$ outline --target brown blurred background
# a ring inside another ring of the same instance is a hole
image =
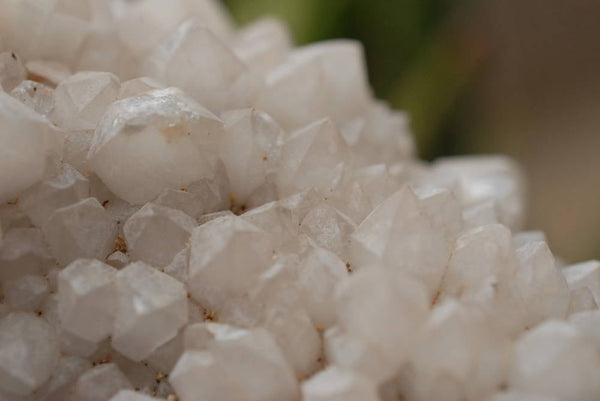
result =
[[[339,37],[350,37],[362,41],[365,47],[371,82],[378,97],[386,99],[395,107],[410,111],[421,158],[432,159],[444,155],[472,153],[504,153],[514,156],[524,168],[530,183],[530,213],[529,228],[544,230],[556,255],[568,261],[600,258],[600,1],[593,0],[252,0],[224,0],[238,22],[244,24],[264,15],[275,15],[287,21],[298,44]]]

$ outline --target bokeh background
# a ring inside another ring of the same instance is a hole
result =
[[[530,184],[528,228],[545,230],[555,254],[566,261],[600,258],[600,0],[259,0],[223,0],[239,24],[243,25],[265,15],[276,16],[288,22],[297,44],[344,37],[359,39],[364,44],[371,82],[377,96],[387,100],[393,107],[408,110],[421,157],[429,160],[446,155],[481,153],[506,153],[517,159],[523,167]]]

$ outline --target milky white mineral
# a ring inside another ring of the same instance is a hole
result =
[[[208,327],[207,339],[204,351],[190,350],[185,352],[171,373],[171,382],[183,400],[203,400],[278,401],[295,400],[299,399],[299,390],[297,381],[272,336],[264,329],[260,328],[245,330],[223,327]]]
[[[196,220],[181,211],[148,203],[128,219],[124,226],[124,232],[130,257],[134,260],[139,260],[154,266],[163,267],[169,264],[178,252],[185,248],[193,230],[196,226]]]
[[[127,266],[118,272],[115,277],[117,293],[116,298],[117,310],[112,333],[112,346],[119,352],[133,360],[139,361],[147,357],[157,348],[173,338],[179,329],[187,323],[187,311],[186,294],[183,284],[167,275],[141,262],[137,262]]]
[[[302,387],[303,401],[377,401],[379,398],[376,385],[368,379],[363,377],[359,374],[350,370],[346,371],[337,367],[333,366],[322,371],[303,383]]]
[[[211,176],[214,169],[217,141],[222,132],[222,122],[202,106],[186,96],[179,90],[173,88],[148,92],[112,103],[99,123],[92,141],[88,157],[95,172],[105,182],[109,189],[126,201],[136,204],[145,203],[153,199],[165,188],[181,188],[202,178]]]
[[[58,357],[58,342],[52,328],[44,319],[28,313],[14,313],[6,316],[0,322],[0,388],[10,393],[24,396],[29,395],[39,388],[53,373]]]
[[[218,0],[0,0],[0,401],[594,401],[600,399],[600,261],[590,261],[566,266],[554,256],[542,231],[522,231],[526,216],[525,179],[517,164],[504,156],[463,156],[428,162],[417,159],[408,115],[372,98],[361,44],[341,39],[296,48],[284,22],[269,17],[237,29]]]
[[[96,260],[80,259],[70,264],[58,274],[58,309],[62,327],[76,335],[91,342],[98,342],[108,337],[111,333],[116,310],[116,298],[115,277],[117,272],[114,268]]]

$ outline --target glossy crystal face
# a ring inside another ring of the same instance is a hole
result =
[[[592,261],[566,267],[555,260],[542,232],[524,231],[525,191],[522,173],[511,159],[500,156],[451,157],[429,163],[416,157],[407,114],[372,98],[361,43],[342,39],[294,48],[284,23],[268,18],[238,29],[216,0],[55,0],[0,1],[0,401],[384,401],[401,399],[407,401],[583,401],[600,399],[600,310],[600,263]]]

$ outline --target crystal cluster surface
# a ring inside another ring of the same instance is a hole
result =
[[[407,115],[372,98],[360,43],[342,39],[295,48],[284,23],[267,18],[237,30],[217,0],[0,0],[0,401],[587,401],[600,400],[600,262],[590,261],[568,266],[554,258],[542,232],[522,231],[526,211],[524,180],[516,163],[501,155],[446,158],[429,163],[416,158]]]

